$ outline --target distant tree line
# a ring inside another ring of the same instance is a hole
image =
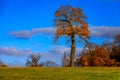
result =
[[[26,66],[33,67],[56,67],[58,65],[54,62],[49,60],[42,62],[40,62],[41,55],[37,55],[33,54],[29,56],[26,61]]]

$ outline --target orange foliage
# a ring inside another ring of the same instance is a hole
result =
[[[74,8],[70,6],[62,6],[56,11],[55,16],[55,23],[56,31],[55,36],[55,40],[56,42],[59,38],[60,37],[65,35],[70,37],[72,45],[71,43],[71,47],[70,60],[70,66],[73,67],[74,67],[74,57],[75,53],[76,43],[75,37],[77,36],[81,39],[86,42],[89,37],[90,39],[89,33],[90,35],[90,32],[88,28],[88,23],[86,22],[86,18],[87,18],[83,13],[82,9],[80,8]]]
[[[61,7],[56,11],[55,16],[55,25],[57,30],[56,31],[55,36],[56,34],[56,39],[57,39],[61,36],[65,35],[70,36],[73,34],[74,34],[81,37],[82,36],[84,36],[86,38],[90,38],[89,33],[90,35],[90,32],[88,28],[88,24],[89,23],[85,22],[86,17],[83,13],[81,8],[74,8],[70,6],[63,7],[63,6]]]
[[[106,48],[102,46],[95,45],[91,44],[93,45],[88,45],[90,46],[83,50],[83,51],[82,55],[80,59],[80,63],[82,66],[86,66],[85,63],[88,62],[88,65],[91,66],[116,66],[117,63],[116,63],[114,59],[110,59],[110,53]],[[86,59],[83,59],[83,55],[84,57]]]
[[[118,64],[119,67],[120,65],[120,33],[116,35],[114,40],[113,43],[112,51],[110,55],[111,60],[112,59],[115,59]]]
[[[80,64],[83,66],[89,66],[87,57],[84,55],[82,55],[80,59]]]

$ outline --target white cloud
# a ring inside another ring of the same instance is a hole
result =
[[[30,31],[28,30],[23,30],[21,31],[14,31],[10,33],[10,34],[16,38],[23,38],[27,39],[31,37],[32,36]]]
[[[10,36],[11,35],[16,38],[20,38],[27,39],[31,38],[31,37],[39,34],[52,35],[55,33],[55,28],[34,28],[31,30],[26,30],[16,31],[10,32]]]
[[[48,28],[34,28],[30,31],[31,30],[26,30],[16,31],[10,32],[11,35],[16,38],[22,38],[26,39],[31,38],[31,37],[39,34],[43,34],[48,35],[46,36],[53,35],[55,32],[55,28],[54,27],[50,27]],[[118,33],[120,32],[120,27],[116,27],[102,26],[91,26],[89,27],[91,32],[91,36],[98,37],[113,38],[113,36],[114,36]]]
[[[49,51],[50,53],[61,54],[63,55],[66,51],[67,54],[70,54],[71,50],[71,48],[70,47],[60,46],[53,46]],[[76,54],[79,54],[82,50],[82,48],[78,48],[77,46],[76,50]]]
[[[113,38],[116,34],[120,33],[120,27],[111,27],[105,26],[101,26],[97,27],[99,26],[93,26],[95,27],[90,27],[90,30],[92,34],[91,35],[95,37],[100,37],[109,38]]]
[[[34,53],[32,50],[28,49],[23,49],[25,50],[18,49],[14,47],[0,47],[0,55],[14,56],[18,56],[16,57],[21,56],[27,56]]]
[[[42,33],[43,34],[50,35],[55,33],[55,28],[34,28],[36,29],[32,29],[31,34],[35,35],[36,34],[41,34]]]

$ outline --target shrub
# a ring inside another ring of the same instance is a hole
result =
[[[7,67],[7,65],[5,64],[1,64],[1,67]]]

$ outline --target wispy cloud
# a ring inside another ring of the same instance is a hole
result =
[[[27,39],[31,37],[32,35],[30,31],[28,30],[23,30],[21,31],[16,31],[10,32],[11,35],[16,38],[22,38]]]
[[[120,33],[120,27],[113,27],[103,26],[99,27],[95,26],[97,27],[93,26],[95,27],[90,27],[90,30],[92,34],[91,35],[91,36],[98,37],[111,38],[113,38],[116,34]]]
[[[50,53],[61,54],[63,55],[65,53],[70,54],[71,50],[71,48],[70,47],[60,46],[55,46],[51,47],[51,49],[49,51]],[[82,53],[81,52],[83,48],[76,48],[76,54]]]
[[[34,28],[36,29],[32,29],[31,34],[34,35],[39,34],[43,34],[50,35],[55,33],[55,28]]]
[[[52,35],[55,33],[55,28],[35,28],[31,30],[27,30],[15,31],[9,33],[9,34],[16,38],[20,38],[27,39],[31,38],[31,37],[39,34]]]
[[[49,36],[49,35],[53,35],[54,34],[56,29],[54,27],[51,27],[47,28],[35,28],[31,30],[26,30],[16,31],[10,32],[11,35],[16,38],[20,38],[27,39],[31,38],[31,37],[39,34],[43,34]],[[114,36],[118,33],[120,32],[120,27],[116,27],[102,26],[91,26],[89,27],[91,32],[91,36],[96,37],[113,38],[112,37]]]
[[[24,56],[24,57],[29,55],[32,54],[36,53],[29,49],[23,49],[25,50],[14,48],[16,47],[0,47],[0,55],[14,56],[20,57],[18,56]]]

